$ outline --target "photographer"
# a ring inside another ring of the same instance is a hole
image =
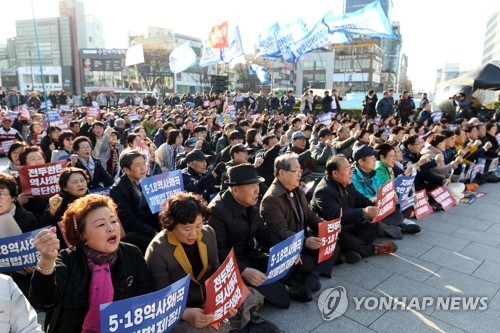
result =
[[[459,118],[464,118],[469,120],[472,116],[471,108],[469,99],[466,96],[464,92],[461,92],[453,96],[453,105],[456,106],[456,117]]]

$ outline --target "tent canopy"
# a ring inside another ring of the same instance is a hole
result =
[[[500,90],[500,68],[490,63],[482,66],[461,76],[451,80],[443,82],[439,85],[440,87],[447,86],[468,86],[472,87],[472,92],[478,89],[491,90]]]

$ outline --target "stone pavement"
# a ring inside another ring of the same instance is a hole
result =
[[[272,321],[286,333],[362,332],[500,332],[500,184],[483,184],[478,191],[488,193],[471,204],[461,203],[447,211],[441,211],[430,215],[417,223],[422,226],[422,232],[416,235],[405,235],[404,239],[395,241],[400,249],[396,253],[390,255],[367,258],[354,265],[343,264],[334,268],[331,279],[321,278],[322,290],[343,285],[347,293],[348,305],[347,311],[341,316],[330,321],[323,320],[317,302],[320,292],[315,293],[315,300],[306,304],[294,302],[287,311],[268,305],[264,306],[261,312],[265,319]],[[414,296],[421,297],[454,296],[487,296],[488,308],[482,311],[449,310],[437,309],[435,305],[419,311],[411,310],[379,310],[355,309],[355,303],[351,298],[356,296],[361,297],[380,296],[401,298]]]

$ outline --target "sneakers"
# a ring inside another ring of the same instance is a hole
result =
[[[319,280],[316,276],[312,274],[308,274],[305,280],[305,286],[311,290],[311,292],[316,292],[320,290],[321,288],[321,284]]]
[[[289,296],[291,300],[295,300],[296,301],[306,303],[304,302],[309,302],[313,300],[313,296],[311,290],[305,286],[294,284],[293,284],[289,286]]]
[[[271,322],[264,320],[262,322],[258,323],[252,322],[252,321],[245,326],[249,333],[281,333],[280,329],[276,325]]]
[[[413,221],[405,218],[401,227],[402,232],[405,234],[414,234],[420,232],[421,230],[420,226],[418,225]]]
[[[397,251],[398,248],[396,244],[392,242],[382,242],[378,243],[373,243],[374,249],[374,254],[377,255],[389,254]]]
[[[349,264],[353,264],[359,262],[362,258],[362,257],[358,252],[352,251],[346,251],[342,253],[342,255],[344,258],[344,262],[348,263]]]

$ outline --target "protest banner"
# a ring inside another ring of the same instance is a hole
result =
[[[66,117],[56,116],[52,118],[51,117],[50,126],[58,127],[63,131],[69,130],[70,128],[68,119]]]
[[[376,205],[380,210],[379,214],[372,220],[372,224],[382,220],[396,210],[396,196],[394,188],[394,182],[390,178],[383,186],[379,187],[377,195]]]
[[[7,154],[9,149],[12,145],[18,141],[17,139],[14,139],[10,140],[4,141],[0,143],[0,154]]]
[[[496,173],[499,166],[499,158],[497,157],[492,159],[490,164],[488,168],[488,173]]]
[[[240,306],[250,293],[249,289],[245,285],[241,277],[234,253],[234,249],[232,249],[227,257],[214,274],[205,281],[206,293],[206,304],[203,312],[206,314],[214,314],[214,320],[211,325],[215,327],[229,315],[228,310],[232,308],[238,309]]]
[[[439,186],[430,191],[429,192],[429,193],[434,199],[437,202],[442,205],[443,210],[447,210],[452,207],[456,205],[456,202],[454,198],[448,191],[445,186]]]
[[[182,178],[181,170],[176,170],[168,173],[162,173],[151,177],[147,177],[140,180],[140,184],[144,195],[153,214],[161,210],[161,204],[175,194],[183,191],[184,189]]]
[[[90,117],[94,117],[92,118],[99,119],[100,117],[100,111],[99,107],[88,107],[87,110],[87,118]]]
[[[415,177],[411,176],[404,176],[400,175],[395,180],[395,189],[397,196],[397,204],[400,205],[400,211],[403,211],[410,207],[415,206],[415,197],[413,191],[413,186]]]
[[[150,150],[149,152],[149,147],[141,140],[134,140],[132,146],[132,148],[141,152],[145,154],[146,158],[146,165],[149,169],[149,164],[151,157]]]
[[[55,117],[59,117],[60,115],[60,110],[56,109],[51,109],[53,110],[47,110],[45,111],[46,119],[47,122],[51,122]]]
[[[470,179],[470,183],[474,183],[476,178],[478,174],[483,174],[485,169],[486,159],[484,158],[478,158],[476,162],[473,166],[470,166],[471,172]]]
[[[231,115],[225,114],[224,115],[223,113],[222,118],[224,124],[231,123],[233,119],[229,116]]]
[[[428,201],[428,197],[427,197],[425,189],[420,191],[416,192],[415,197],[416,203],[415,201],[414,212],[415,216],[417,219],[421,219],[430,214],[434,212]]]
[[[18,168],[22,191],[22,193],[30,193],[34,196],[50,196],[59,193],[58,178],[62,171],[66,166],[66,161],[60,161],[56,162],[34,166],[23,166]]]
[[[186,306],[187,299],[190,281],[188,274],[185,277],[165,288],[155,292],[135,297],[100,305],[100,320],[101,332],[118,332],[122,333],[143,332],[170,332],[181,319]]]
[[[327,126],[330,126],[332,122],[332,117],[331,112],[327,112],[329,113],[323,113],[325,114],[318,115],[318,122],[323,124]]]
[[[266,275],[267,279],[262,285],[270,284],[284,277],[294,265],[303,248],[304,238],[304,230],[301,231],[270,248],[268,264]]]
[[[21,106],[18,108],[19,114],[18,116],[21,117],[21,116],[27,118],[27,120],[31,120],[31,119],[30,115],[29,110],[22,106]]]
[[[27,267],[35,267],[41,255],[33,245],[33,239],[43,228],[32,231],[11,237],[0,238],[0,273],[17,271]]]
[[[334,254],[335,249],[338,238],[338,236],[341,231],[341,225],[342,211],[341,209],[340,217],[336,219],[329,221],[322,222],[318,224],[318,237],[322,240],[322,244],[319,249],[318,263],[320,263],[331,258]]]
[[[97,194],[107,196],[109,197],[110,191],[110,187],[105,187],[103,188],[89,189],[89,193],[92,194]]]

